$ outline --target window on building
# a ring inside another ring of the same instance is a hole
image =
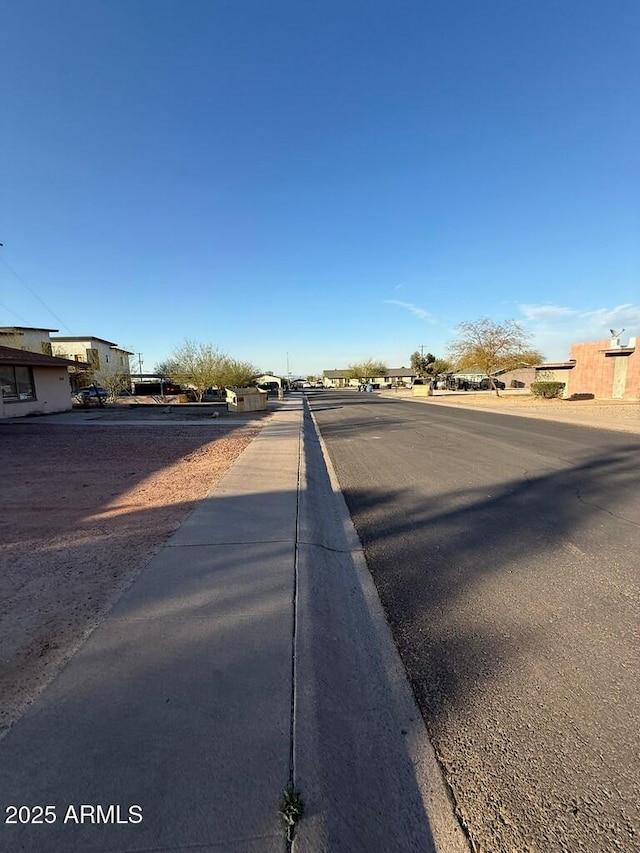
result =
[[[0,386],[2,393],[4,402],[16,402],[32,400],[36,399],[35,392],[35,388],[32,369],[28,367],[0,365]]]

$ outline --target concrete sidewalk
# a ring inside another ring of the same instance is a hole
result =
[[[117,851],[286,851],[288,844],[278,809],[284,786],[293,779],[307,806],[292,849],[308,851],[462,851],[468,848],[455,819],[421,720],[409,690],[343,502],[324,460],[322,444],[300,398],[291,397],[150,564],[56,679],[0,742],[0,791],[4,817],[0,838],[0,849],[38,853]],[[8,825],[9,806],[24,807]]]

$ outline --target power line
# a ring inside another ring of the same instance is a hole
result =
[[[0,307],[1,307],[22,322],[28,325],[29,321],[26,320],[7,306],[2,303],[0,303]]]
[[[51,314],[61,326],[71,334],[74,334],[69,328],[55,313],[47,304],[27,283],[4,259],[0,257],[0,261],[28,290]]]

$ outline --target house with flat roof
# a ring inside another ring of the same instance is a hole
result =
[[[52,353],[59,357],[68,359],[72,361],[80,361],[88,363],[93,371],[110,370],[116,372],[130,374],[130,367],[129,358],[133,353],[119,347],[116,343],[93,336],[66,336],[56,335],[51,338]]]
[[[52,350],[50,338],[51,332],[56,332],[59,330],[45,328],[14,326],[0,327],[0,345],[7,347],[52,355]]]
[[[570,350],[570,360],[574,365],[569,374],[565,396],[581,395],[591,395],[597,399],[640,400],[640,352],[637,345],[637,336],[629,337],[626,345],[622,344],[619,336],[613,336],[609,339],[599,341],[573,344]]]

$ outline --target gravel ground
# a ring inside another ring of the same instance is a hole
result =
[[[505,414],[539,418],[606,429],[636,433],[640,433],[640,400],[586,400],[542,399],[520,392],[504,392],[498,397],[492,392],[475,393],[471,392],[437,392],[431,397],[421,398],[412,396],[410,391],[405,390],[397,393],[393,391],[383,392],[384,396],[411,400],[428,405],[453,405],[465,408],[480,408],[486,411],[493,411]]]
[[[205,496],[260,430],[263,422],[255,419],[244,425],[216,423],[172,424],[169,412],[166,425],[139,425],[149,414],[116,409],[70,414],[44,421],[28,419],[0,422],[0,464],[3,474],[0,521],[0,726],[9,726],[64,664],[145,565],[183,521],[199,499]],[[136,419],[137,424],[100,425],[99,419]]]

